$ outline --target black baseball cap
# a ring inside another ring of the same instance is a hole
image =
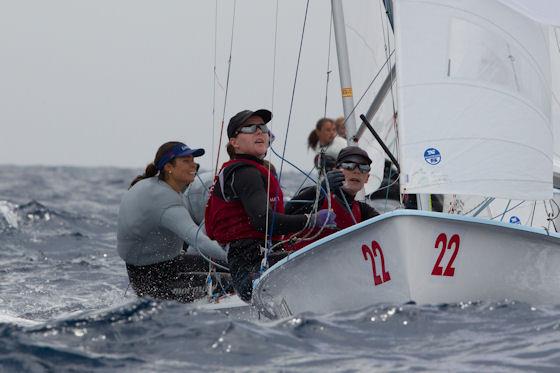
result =
[[[365,164],[370,165],[372,162],[366,151],[356,146],[349,146],[342,149],[339,153],[336,162],[337,165],[344,162],[354,162],[360,164]]]
[[[227,129],[228,138],[232,138],[236,136],[236,131],[252,116],[257,116],[263,119],[265,124],[269,122],[272,118],[272,113],[268,110],[264,109],[260,109],[255,111],[247,110],[242,111],[233,116],[230,120]]]

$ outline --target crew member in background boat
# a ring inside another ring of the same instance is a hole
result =
[[[299,231],[309,225],[314,226],[333,225],[335,214],[325,209],[314,214],[284,215],[283,194],[275,174],[263,160],[270,145],[269,128],[265,125],[272,119],[272,113],[264,109],[255,111],[243,110],[230,119],[227,130],[229,140],[227,153],[234,157],[223,165],[213,184],[205,214],[205,222],[208,236],[228,248],[227,258],[234,287],[241,299],[247,302],[251,300],[253,280],[260,275],[260,269],[268,234],[272,235],[272,242],[281,241],[282,235]]]
[[[318,205],[322,209],[328,208],[329,202],[326,197],[326,182],[329,182],[330,196],[330,205],[335,214],[336,229],[325,228],[314,238],[315,234],[319,233],[316,228],[313,232],[308,232],[308,237],[313,237],[313,240],[303,240],[295,243],[292,248],[297,250],[338,230],[343,229],[380,214],[367,203],[355,200],[356,195],[368,180],[372,162],[367,153],[359,147],[350,146],[341,150],[336,160],[336,169],[329,171],[321,189]],[[316,196],[316,187],[307,187],[286,204],[286,214],[293,214],[312,213]]]
[[[346,140],[338,136],[335,122],[329,118],[320,118],[317,122],[314,130],[311,131],[308,137],[308,148],[312,149],[316,154],[314,162],[317,168],[326,168],[327,171],[333,168],[338,154],[347,144]]]
[[[187,255],[182,250],[184,241],[191,247],[197,246],[207,256],[224,263],[225,255],[223,250],[216,242],[209,239],[193,221],[189,213],[183,192],[194,179],[198,166],[194,159],[204,154],[204,149],[191,149],[181,142],[167,142],[159,147],[154,162],[147,166],[144,174],[133,180],[129,189],[123,198],[119,210],[117,240],[118,255],[125,261],[130,283],[138,296],[149,296],[159,299],[171,299],[186,302],[206,295],[206,276],[192,273],[208,272],[209,264],[200,255]]]

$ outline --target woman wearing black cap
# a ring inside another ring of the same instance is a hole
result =
[[[275,174],[263,161],[270,144],[269,130],[266,124],[272,119],[272,112],[262,109],[255,111],[245,110],[232,117],[228,125],[227,131],[229,139],[228,153],[234,157],[223,165],[214,182],[205,213],[205,222],[208,236],[228,248],[228,262],[234,287],[243,301],[250,301],[252,293],[252,281],[259,276],[263,252],[262,248],[266,246],[268,235],[272,235],[271,240],[276,242],[281,240],[284,234],[300,231],[308,225],[315,226],[331,225],[334,220],[334,214],[324,209],[313,215],[285,215],[282,191]]]
[[[212,241],[200,231],[189,214],[183,192],[195,177],[197,168],[194,158],[204,155],[204,149],[191,149],[181,142],[168,142],[159,147],[154,162],[147,166],[144,175],[138,176],[131,184],[120,205],[118,221],[117,246],[119,255],[126,263],[127,271],[132,287],[139,296],[149,296],[160,299],[173,299],[181,301],[191,301],[205,294],[206,276],[185,275],[186,272],[206,272],[209,266],[200,256],[182,255],[183,241],[192,246],[196,245],[201,251],[217,260],[225,258],[223,250],[216,242]]]
[[[364,202],[354,200],[356,195],[360,191],[368,180],[372,161],[364,150],[356,146],[350,146],[341,150],[336,160],[336,169],[328,172],[326,180],[329,184],[330,192],[330,206],[336,214],[336,229],[323,229],[315,238],[315,232],[307,232],[309,237],[314,237],[314,240],[300,241],[294,245],[295,250],[301,248],[328,235],[333,233],[337,230],[343,229],[360,222],[379,215],[375,209]],[[316,195],[315,186],[305,189],[293,198],[286,206],[286,213],[293,214],[311,213],[314,207]],[[323,188],[318,203],[319,208],[326,208],[329,203],[324,192],[327,188]]]

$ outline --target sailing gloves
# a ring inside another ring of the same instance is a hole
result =
[[[342,187],[345,180],[345,177],[341,170],[332,170],[326,173],[326,180],[323,180],[322,184],[322,188],[325,193],[326,193],[327,189],[326,182],[328,182],[330,191],[333,192],[337,190]]]
[[[311,228],[320,228],[325,227],[332,228],[337,226],[335,221],[336,215],[334,212],[327,209],[323,209],[318,211],[318,212],[314,214],[308,215],[308,223]]]

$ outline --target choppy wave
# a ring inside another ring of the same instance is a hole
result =
[[[16,210],[18,206],[11,203],[7,201],[0,201],[0,232],[10,229],[17,229],[19,224],[18,223],[18,216]]]
[[[137,300],[120,307],[98,311],[91,311],[34,326],[0,325],[0,367],[28,369],[36,364],[57,370],[109,370],[172,371],[201,370],[324,371],[419,370],[468,371],[555,370],[560,362],[559,307],[539,308],[514,302],[490,303],[473,303],[433,306],[377,306],[355,311],[325,315],[305,314],[277,321],[235,318],[220,312],[204,311],[179,303]]]
[[[0,172],[14,176],[0,180],[0,372],[88,371],[112,372],[239,371],[410,371],[556,371],[560,363],[560,306],[541,307],[509,301],[494,303],[475,302],[434,306],[400,305],[385,305],[336,314],[304,314],[276,321],[263,320],[253,309],[233,313],[210,311],[191,305],[138,299],[129,291],[125,267],[116,253],[116,222],[119,201],[129,182],[140,170],[43,167],[0,167]],[[288,174],[284,176],[284,185],[299,186],[299,182]]]

